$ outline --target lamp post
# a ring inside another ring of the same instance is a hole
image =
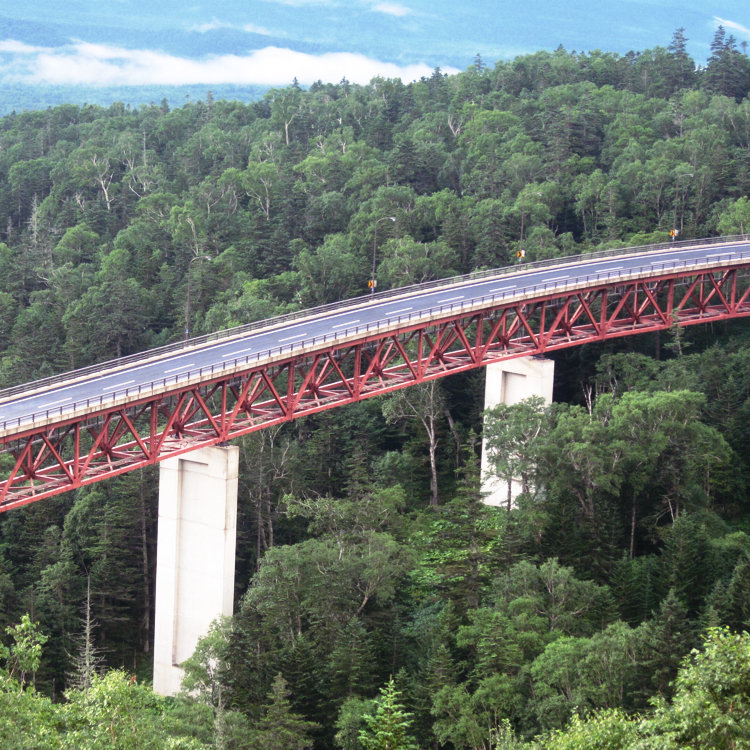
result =
[[[186,310],[185,308],[185,333],[184,338],[186,342],[190,336],[190,323],[191,289],[191,271],[193,263],[198,260],[211,260],[210,256],[204,255],[198,255],[191,259],[188,266],[187,279]]]
[[[685,199],[685,194],[687,191],[686,189],[681,196],[680,192],[681,184],[681,178],[686,177],[694,177],[694,173],[680,173],[675,176],[675,194],[673,210],[673,227],[670,233],[671,240],[674,241],[680,233],[682,229],[683,219],[682,213],[681,211],[680,226],[678,229],[677,221],[678,202]]]
[[[369,285],[370,286],[371,294],[374,294],[377,283],[376,278],[376,263],[377,241],[377,231],[378,225],[381,221],[388,220],[395,222],[397,217],[391,216],[384,216],[377,220],[374,225],[373,253],[372,260],[372,273]]]

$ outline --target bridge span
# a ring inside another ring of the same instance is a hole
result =
[[[488,271],[363,297],[257,323],[0,391],[0,512],[201,448],[223,443],[254,430],[442,376],[512,358],[538,354],[593,341],[750,315],[750,238],[742,236],[615,250]]]

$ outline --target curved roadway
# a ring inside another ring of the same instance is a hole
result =
[[[750,262],[750,243],[742,241],[679,247],[674,245],[647,252],[612,251],[612,255],[575,261],[565,260],[541,267],[506,269],[478,278],[458,280],[451,284],[398,290],[395,295],[363,297],[313,315],[281,323],[271,320],[264,326],[245,333],[227,332],[227,337],[208,343],[198,342],[161,354],[156,352],[125,364],[108,363],[104,372],[82,374],[73,373],[52,384],[33,383],[23,392],[0,398],[0,434],[44,421],[48,418],[71,415],[83,407],[132,399],[166,385],[172,388],[193,382],[197,372],[242,369],[313,347],[318,348],[325,342],[366,336],[367,329],[402,326],[414,319],[489,306],[495,301],[500,304],[512,299],[570,287],[593,285],[597,282],[661,274],[676,269],[734,265],[740,261]]]

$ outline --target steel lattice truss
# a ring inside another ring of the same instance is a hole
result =
[[[220,443],[265,427],[407,386],[514,357],[540,354],[576,345],[682,325],[711,322],[750,315],[750,268],[741,267],[636,280],[550,294],[420,323],[296,356],[160,394],[141,398],[127,404],[0,438],[0,512],[98,481],[201,447]]]

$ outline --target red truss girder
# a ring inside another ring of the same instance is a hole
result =
[[[685,325],[750,316],[750,272],[742,268],[710,271],[683,277],[676,274],[553,294],[409,326],[261,366],[127,404],[0,439],[0,466],[8,466],[0,476],[0,511],[90,484],[200,447],[221,443],[264,427],[500,360],[546,352],[594,341],[668,328],[675,323]]]

